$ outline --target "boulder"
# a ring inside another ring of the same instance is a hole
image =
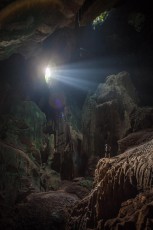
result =
[[[41,186],[43,187],[44,191],[57,190],[59,187],[61,182],[60,175],[60,174],[53,170],[50,170],[52,169],[46,167],[43,171],[42,169],[42,173],[40,174],[42,174],[40,178],[41,182]]]
[[[31,230],[38,230],[42,229],[46,230],[51,229],[59,229],[64,230],[68,212],[67,210],[78,201],[78,200],[77,196],[63,192],[59,192],[55,191],[57,192],[50,192],[34,193],[28,196],[26,200],[22,203],[18,204],[7,216],[6,218],[1,220],[0,223],[2,228],[8,230],[6,229],[22,230],[20,229]]]

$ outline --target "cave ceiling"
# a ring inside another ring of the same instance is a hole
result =
[[[116,6],[121,0],[111,0],[113,1],[105,0],[64,0],[1,0],[0,3],[0,60],[7,58],[14,53],[20,53],[25,56],[28,57],[34,54],[38,54],[42,44],[45,39],[53,34],[54,32],[66,27],[69,28],[75,28],[76,22],[79,17],[79,22],[80,26],[85,26],[92,22],[92,20],[102,12]]]

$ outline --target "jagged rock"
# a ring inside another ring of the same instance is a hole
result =
[[[128,200],[132,198],[134,199],[140,192],[150,190],[153,186],[152,174],[153,166],[153,158],[152,154],[153,144],[153,140],[144,143],[139,145],[128,150],[124,153],[113,158],[102,158],[99,162],[96,169],[95,176],[95,186],[90,195],[81,201],[75,206],[70,215],[70,218],[67,223],[67,229],[71,229],[74,224],[77,229],[100,229],[104,228],[106,222],[110,219],[117,217],[121,206],[122,206],[123,202],[127,201],[127,205],[130,201]],[[142,223],[140,216],[138,219],[134,219],[132,225],[140,226]],[[147,210],[143,215],[145,219],[150,217],[150,210],[147,214]],[[112,224],[112,229],[116,229]],[[144,205],[142,208],[146,209]],[[136,229],[140,229],[138,226]],[[150,219],[149,222],[151,224]],[[145,225],[147,222],[145,221]],[[126,226],[130,226],[130,224]]]
[[[51,160],[51,167],[55,170],[61,174],[61,179],[66,180],[70,180],[78,176],[83,175],[84,171],[83,166],[82,168],[83,163],[82,146],[82,134],[79,129],[80,129],[79,124],[78,126],[79,121],[78,114],[76,114],[80,112],[78,108],[70,103],[69,108],[67,104],[65,107],[63,112],[62,110],[58,115],[56,121],[56,130],[54,136],[55,149],[50,160]],[[75,109],[75,114],[74,112]]]
[[[131,112],[135,106],[138,102],[138,98],[135,87],[134,86],[131,80],[129,73],[126,72],[126,70],[115,75],[111,75],[106,78],[106,82],[104,84],[100,84],[98,88],[96,93],[97,97],[97,100],[98,104],[102,104],[104,102],[110,101],[114,99],[118,99],[123,101],[122,102],[124,106],[128,112]]]
[[[61,184],[59,188],[59,191],[63,191],[71,194],[75,194],[79,199],[82,199],[89,194],[89,193],[93,187],[93,180],[92,180],[88,178],[80,177],[78,178],[74,178],[73,181],[63,180],[62,179]]]
[[[34,150],[35,149],[40,150],[41,146],[43,146],[43,128],[45,124],[46,120],[45,115],[34,102],[30,101],[13,101],[11,106],[7,115],[7,117],[5,113],[1,115],[1,121],[3,122],[1,125],[1,129],[6,131],[2,134],[6,136],[3,139],[5,142],[25,151],[30,152]]]
[[[96,119],[95,115],[96,109],[96,102],[95,98],[91,97],[88,95],[85,101],[85,103],[83,107],[82,122],[83,140],[83,151],[88,155],[95,155],[95,141],[94,137],[96,126]]]
[[[153,128],[153,107],[139,107],[137,108],[132,112],[130,116],[131,122],[131,127],[133,132],[139,131],[142,130],[146,129],[150,128],[149,129]]]
[[[151,107],[138,107],[134,109],[130,115],[131,128],[130,132],[131,132],[129,135],[122,139],[118,141],[118,153],[122,153],[127,149],[145,142],[151,140],[152,136],[153,120],[153,108]]]
[[[42,174],[40,179],[41,181],[41,185],[44,189],[44,191],[57,190],[59,187],[61,182],[60,175],[60,174],[55,171],[50,169],[46,167],[45,170],[42,171]]]
[[[60,172],[61,164],[61,154],[58,152],[54,152],[52,157],[51,160],[51,164],[50,164],[52,169],[58,172]]]
[[[117,141],[122,138],[128,133],[131,128],[130,117],[131,112],[137,107],[138,100],[137,96],[136,91],[132,83],[128,73],[124,71],[119,73],[115,75],[108,76],[105,83],[99,85],[95,93],[87,98],[83,110],[83,117],[82,121],[83,125],[83,148],[85,152],[87,152],[88,156],[95,155],[101,156],[105,156],[106,150],[106,144],[110,150],[109,154],[112,156],[117,154],[118,148]]]
[[[139,230],[144,229],[152,229],[153,227],[153,220],[152,222],[153,214],[153,201],[152,203],[153,197],[153,190],[148,191],[143,193],[141,193],[134,198],[124,202],[121,207],[118,214],[117,218],[106,221],[106,222],[103,229],[107,230],[112,229],[135,229]],[[99,225],[99,229],[101,229],[100,227]]]
[[[73,157],[73,151],[71,149],[67,149],[62,153],[61,158],[61,166],[60,171],[61,179],[64,180],[72,180],[74,177],[74,172]]]
[[[80,199],[82,199],[87,195],[88,195],[90,190],[88,189],[80,183],[73,182],[73,183],[70,184],[70,185],[65,188],[65,190],[67,193],[74,194]]]
[[[9,2],[3,1],[0,6],[0,27],[1,31],[0,42],[0,59],[3,59],[9,56],[14,52],[17,51],[26,55],[31,56],[34,52],[38,54],[41,50],[40,43],[51,34],[58,28],[62,28],[67,26],[71,27],[75,25],[75,18],[78,11],[80,7],[83,3],[83,0],[78,1],[72,0],[74,1],[51,0],[51,1],[46,0],[44,1],[28,0],[26,1],[13,1]]]
[[[15,148],[10,145],[0,142],[0,172],[1,170],[0,177],[0,190],[4,197],[5,202],[9,205],[13,205],[16,201],[19,194],[20,193],[26,193],[33,190],[39,191],[40,187],[40,178],[39,167],[30,159],[26,153],[19,149]]]
[[[88,159],[87,166],[87,175],[92,176],[90,177],[94,177],[95,171],[96,166],[100,158],[97,156],[92,156]]]
[[[43,142],[43,149],[42,147],[40,152],[41,154],[41,160],[43,164],[46,164],[50,166],[51,168],[51,161],[54,151],[54,139],[53,135],[45,135]]]
[[[86,23],[90,23],[96,16],[107,9],[109,9],[115,5],[119,0],[113,0],[110,5],[110,1],[102,1],[97,0],[93,2],[89,1],[80,0],[78,1],[74,0],[70,1],[66,0],[27,0],[21,1],[9,0],[11,1],[2,0],[0,4],[0,28],[1,32],[0,41],[0,59],[3,59],[9,56],[15,52],[19,52],[27,56],[33,56],[33,52],[36,55],[40,55],[41,51],[41,44],[48,36],[52,34],[59,29],[66,27],[74,28],[77,20],[79,24],[81,19],[82,24]],[[68,56],[72,53],[66,51],[64,55]],[[67,49],[72,49],[68,45]],[[83,6],[85,1],[85,7]]]
[[[74,170],[73,174],[74,172],[74,177],[76,177],[80,176],[84,174],[84,172],[82,168],[82,166],[84,162],[83,156],[82,153],[82,133],[78,130],[80,129],[76,129],[75,125],[73,128],[73,124],[70,123],[70,129],[71,141],[73,148],[72,146],[73,150],[73,164]]]
[[[124,138],[118,141],[118,153],[122,153],[128,149],[130,149],[132,147],[136,147],[136,146],[144,143],[147,142],[152,139],[153,134],[153,130],[151,129],[146,129],[148,130],[144,130],[137,132],[131,133]]]
[[[87,21],[93,21],[97,16],[101,14],[101,12],[103,12],[110,9],[115,6],[120,2],[117,0],[111,2],[107,1],[95,0],[96,1],[91,1],[91,4],[90,1],[85,1],[85,3],[82,10],[81,22],[80,20],[81,25],[87,25],[85,24],[89,22]]]
[[[24,199],[27,195],[33,191],[39,191],[44,189],[42,186],[40,179],[40,167],[42,163],[41,155],[46,145],[46,138],[43,132],[43,128],[45,124],[46,120],[45,115],[34,102],[30,101],[22,101],[17,97],[16,99],[12,99],[12,104],[8,106],[7,113],[3,109],[0,118],[0,131],[1,135],[0,148],[0,171],[1,169],[0,178],[1,176],[0,190],[4,196],[6,203],[12,205],[17,201]],[[47,191],[48,187],[48,182],[46,183]]]

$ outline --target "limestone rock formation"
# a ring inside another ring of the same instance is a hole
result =
[[[137,96],[136,91],[132,83],[128,73],[124,71],[116,75],[108,76],[105,83],[99,85],[95,93],[87,98],[83,110],[83,145],[84,151],[88,153],[89,156],[93,155],[104,156],[106,152],[112,156],[117,154],[118,148],[117,141],[122,138],[128,133],[131,128],[130,114],[137,106],[138,100]]]
[[[132,132],[141,131],[139,130],[149,129],[153,128],[153,108],[151,107],[145,106],[147,107],[139,107],[137,108],[132,112],[130,117],[131,123]]]
[[[151,107],[136,107],[132,112],[129,117],[131,125],[130,134],[129,134],[122,139],[118,140],[118,153],[122,153],[123,152],[127,149],[145,142],[151,140],[152,136],[153,120],[153,108]]]
[[[57,30],[64,27],[75,28],[75,23],[80,23],[80,19],[83,24],[91,22],[96,16],[107,9],[109,9],[115,5],[119,0],[115,0],[111,2],[111,4],[107,1],[102,1],[96,0],[93,5],[93,1],[75,0],[70,1],[68,0],[21,0],[23,1],[16,0],[12,0],[8,1],[2,0],[0,4],[0,59],[6,58],[15,52],[19,52],[26,56],[31,56],[35,51],[35,54],[41,54],[41,44],[48,36],[52,34]],[[88,17],[93,11],[92,17]],[[96,7],[99,7],[97,12]]]
[[[153,228],[153,224],[152,220],[153,216],[152,214],[153,206],[152,201],[153,197],[153,193],[152,189],[149,191],[141,193],[134,198],[124,202],[121,207],[118,214],[117,218],[110,220],[106,221],[105,228],[103,229],[114,229],[118,228],[123,229],[138,229],[136,230],[145,229],[151,229]]]
[[[5,100],[5,106],[8,106],[7,111],[3,108],[0,118],[0,134],[1,132],[0,141],[0,181],[1,179],[0,188],[0,192],[4,200],[8,204],[13,205],[16,201],[21,199],[28,194],[33,191],[44,191],[53,190],[57,189],[60,182],[60,176],[55,172],[50,169],[46,169],[42,167],[42,163],[46,165],[48,158],[51,153],[51,149],[46,147],[50,138],[43,133],[43,129],[46,123],[46,119],[45,115],[34,102],[30,101],[21,101],[18,96],[14,101],[13,97],[10,106],[10,101]],[[48,155],[44,157],[44,155],[46,150]],[[41,160],[46,158],[46,162]]]
[[[57,190],[60,186],[61,182],[61,179],[60,174],[53,170],[49,167],[45,167],[43,171],[42,169],[40,173],[41,174],[40,176],[40,180],[41,186],[44,190],[45,191],[49,191],[53,190],[53,191]]]
[[[122,153],[126,150],[146,142],[152,139],[153,131],[153,129],[145,129],[137,132],[133,132],[128,135],[124,138],[119,140],[118,143],[118,153]]]
[[[152,206],[151,199],[152,201],[152,191],[150,190],[153,186],[152,174],[153,166],[152,168],[153,155],[152,157],[153,140],[151,140],[132,148],[117,156],[110,159],[106,158],[102,158],[98,164],[95,173],[95,186],[90,195],[85,198],[75,206],[70,216],[66,229],[72,229],[72,225],[77,229],[117,229],[121,226],[121,229],[128,229],[131,225],[131,229],[139,229],[152,228],[151,214]],[[133,205],[136,207],[133,209]],[[132,217],[132,213],[135,215]]]
[[[40,187],[40,177],[39,168],[26,153],[21,150],[18,149],[11,146],[11,145],[0,142],[0,178],[1,183],[0,184],[0,191],[2,198],[3,196],[4,203],[11,206],[12,204],[13,206],[17,199],[21,194],[21,193],[26,195],[30,192],[35,191],[39,191]]]
[[[57,0],[41,1],[27,1],[2,1],[1,5],[0,22],[1,35],[0,40],[1,53],[0,54],[2,59],[12,54],[12,50],[19,50],[26,53],[32,48],[32,52],[40,50],[39,46],[42,41],[48,36],[54,32],[57,28],[61,28],[66,26],[75,25],[75,16],[80,7],[83,3],[83,0],[77,1],[61,1]]]

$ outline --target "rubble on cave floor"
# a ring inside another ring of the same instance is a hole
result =
[[[8,230],[10,229],[15,230],[19,230],[23,229],[27,230],[32,229],[30,230],[39,229],[59,229],[64,230],[68,216],[68,214],[74,205],[80,200],[87,196],[91,190],[93,186],[91,179],[86,179],[83,177],[79,177],[81,178],[76,178],[72,181],[61,181],[60,185],[56,191],[40,192],[31,190],[31,192],[22,194],[22,199],[18,200],[16,204],[12,207],[6,205],[4,201],[3,197],[0,197],[0,206],[1,210],[0,215],[0,224],[3,229]]]

